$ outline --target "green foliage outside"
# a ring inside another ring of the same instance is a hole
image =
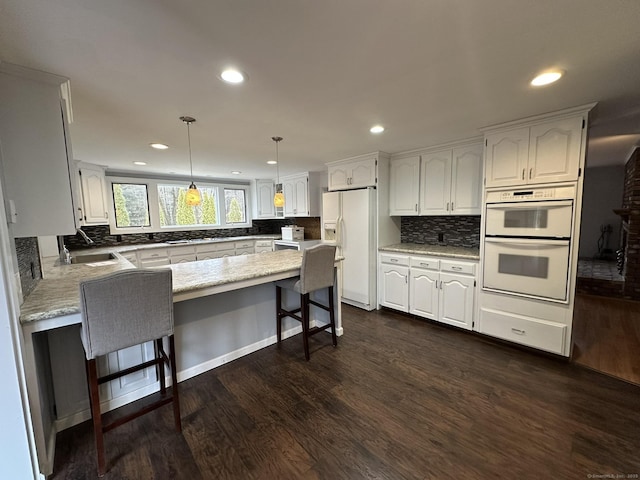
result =
[[[180,189],[178,199],[176,218],[178,225],[192,225],[196,224],[195,207],[192,207],[186,204],[186,189]]]
[[[126,201],[123,193],[122,186],[118,184],[114,184],[113,187],[114,200],[116,217],[116,225],[119,227],[125,227],[130,226],[130,219],[129,214],[126,207]]]
[[[243,222],[243,213],[240,204],[236,198],[231,198],[229,205],[229,210],[227,213],[227,217],[226,219],[227,223],[238,223]]]
[[[217,214],[214,196],[204,190],[203,195],[203,199],[201,207],[202,211],[202,223],[208,225],[213,225],[217,224]]]

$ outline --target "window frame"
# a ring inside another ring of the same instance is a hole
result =
[[[153,178],[133,176],[113,175],[106,174],[106,182],[110,190],[109,215],[110,234],[159,233],[164,232],[248,228],[252,226],[251,192],[250,183],[228,183],[223,180],[217,181],[194,179],[195,185],[216,189],[216,209],[219,221],[219,225],[167,226],[161,227],[160,222],[160,210],[158,201],[158,185],[167,185],[188,186],[192,179],[166,178]],[[147,195],[149,211],[150,226],[142,227],[116,227],[115,212],[115,206],[113,198],[113,183],[128,183],[143,184],[147,186]],[[224,199],[224,188],[245,190],[245,214],[246,222],[226,224],[226,218],[227,214]]]

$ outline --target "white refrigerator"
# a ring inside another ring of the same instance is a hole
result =
[[[373,310],[377,307],[376,284],[376,260],[377,256],[376,241],[376,210],[375,189],[363,189],[323,193],[323,200],[321,238],[326,243],[335,243],[338,248],[338,254],[345,257],[339,269],[342,288],[340,294],[343,302],[368,310]]]

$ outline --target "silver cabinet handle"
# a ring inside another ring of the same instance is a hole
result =
[[[423,266],[427,267],[430,265],[427,263],[420,262],[420,265]]]
[[[105,212],[105,216],[104,214],[105,218],[108,218],[108,212]]]
[[[405,283],[408,283],[408,276],[404,276],[405,280]]]
[[[525,335],[526,332],[523,330],[515,328],[511,328],[512,332],[519,335]]]
[[[390,262],[395,263],[399,262],[398,261],[398,259],[392,259],[394,258],[390,259]]]
[[[451,202],[451,211],[455,210],[454,209],[454,202]]]
[[[458,271],[462,270],[462,267],[456,266],[452,266],[452,268],[451,266],[452,270],[456,270]]]
[[[527,169],[523,169],[522,172],[522,180],[526,179],[525,178],[525,170]]]
[[[418,209],[418,205],[416,202],[415,206],[415,210],[417,213]]]
[[[532,177],[532,174],[533,168],[530,168],[529,175],[529,179],[533,178]]]
[[[449,211],[449,208],[450,202],[447,202],[446,210]]]

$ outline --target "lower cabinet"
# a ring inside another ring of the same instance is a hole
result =
[[[421,256],[400,255],[383,253],[380,257],[380,305],[469,330],[473,328],[473,311],[476,283],[475,276],[476,262],[462,261]]]

